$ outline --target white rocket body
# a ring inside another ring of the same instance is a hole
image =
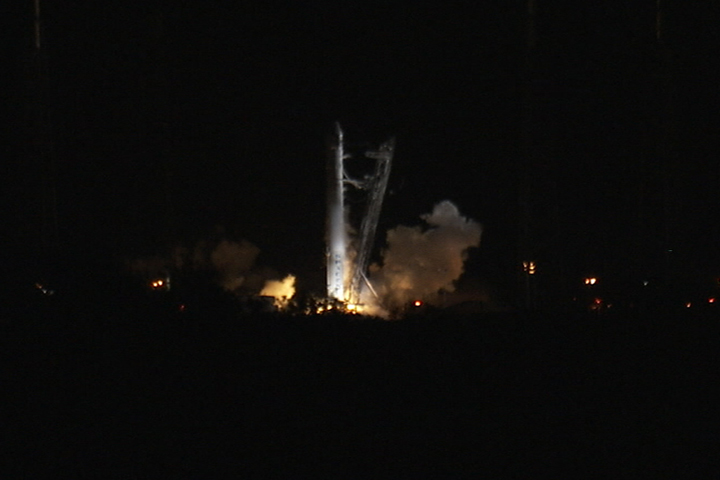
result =
[[[347,251],[347,234],[345,226],[344,201],[344,161],[345,155],[343,145],[343,133],[339,124],[336,124],[336,137],[333,143],[328,161],[327,230],[327,297],[341,301],[346,301],[345,274]]]

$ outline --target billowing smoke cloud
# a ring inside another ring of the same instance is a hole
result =
[[[282,280],[268,280],[265,284],[264,288],[261,290],[260,295],[267,296],[271,296],[275,298],[275,303],[278,308],[282,308],[286,307],[289,301],[295,295],[295,276],[289,275]]]
[[[206,240],[198,241],[192,249],[182,246],[175,247],[169,256],[157,256],[134,259],[130,264],[130,269],[134,272],[144,276],[149,279],[157,277],[165,277],[171,274],[194,272],[211,272],[219,284],[225,289],[233,291],[245,285],[245,279],[252,274],[254,263],[260,251],[258,247],[246,240],[234,241],[226,239],[211,242]]]
[[[210,261],[215,269],[218,273],[218,282],[227,290],[233,291],[241,287],[247,275],[251,270],[254,264],[256,258],[260,251],[258,247],[246,240],[242,240],[239,242],[234,242],[227,240],[222,240],[210,254]]]
[[[382,265],[374,264],[370,267],[370,280],[380,299],[382,306],[389,309],[400,308],[415,300],[431,301],[442,290],[450,292],[455,288],[454,282],[462,275],[468,248],[479,246],[482,230],[481,225],[462,216],[454,204],[446,200],[436,205],[431,213],[420,216],[428,227],[414,226],[399,226],[387,232],[387,247],[383,253]]]
[[[246,239],[235,241],[223,238],[215,241],[204,240],[197,242],[193,248],[178,247],[167,257],[158,256],[132,260],[129,268],[147,279],[166,278],[173,274],[195,272],[208,272],[214,277],[218,284],[228,291],[245,294],[258,294],[276,297],[280,303],[286,303],[295,293],[294,285],[295,277],[291,275],[280,281],[270,279],[279,277],[272,269],[255,267],[255,261],[260,252],[259,248]]]

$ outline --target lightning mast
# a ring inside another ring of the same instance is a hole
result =
[[[57,203],[56,170],[52,137],[48,85],[48,74],[47,55],[43,37],[43,23],[40,0],[33,0],[33,37],[31,55],[32,71],[30,77],[30,104],[32,123],[31,170],[36,178],[34,199],[36,203],[35,207],[39,220],[39,230],[37,248],[46,253],[57,248],[59,238]]]

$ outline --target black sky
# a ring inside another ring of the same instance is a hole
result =
[[[70,2],[44,6],[44,86],[36,87],[32,57],[32,3],[14,12],[10,56],[8,172],[5,189],[9,214],[5,229],[18,248],[32,242],[34,175],[31,168],[38,110],[47,114],[45,124],[55,163],[60,239],[66,249],[118,256],[160,253],[168,242],[199,240],[222,226],[230,236],[247,238],[261,248],[260,263],[315,278],[323,267],[324,184],[324,142],[333,121],[341,121],[351,142],[379,142],[395,134],[398,148],[380,232],[399,223],[411,223],[442,199],[455,200],[463,213],[485,224],[481,249],[473,254],[467,268],[493,282],[511,284],[516,271],[521,178],[532,178],[533,254],[571,275],[585,271],[606,271],[611,276],[638,277],[659,264],[668,243],[683,275],[720,273],[717,140],[720,132],[718,109],[718,1],[690,7],[678,1],[665,4],[663,49],[656,40],[656,2],[538,2],[536,47],[528,59],[526,2],[438,2],[409,7],[352,2],[302,2],[291,5],[188,1],[180,2]]]

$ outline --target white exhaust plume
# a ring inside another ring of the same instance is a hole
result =
[[[468,248],[479,246],[482,232],[481,225],[470,219],[463,217],[456,206],[446,199],[436,205],[431,213],[420,216],[430,228],[399,226],[387,232],[387,248],[383,251],[381,264],[370,265],[370,281],[378,295],[380,305],[389,310],[399,309],[416,300],[431,302],[440,291],[452,292],[455,288],[454,282],[463,274]],[[365,292],[363,296],[368,304],[374,303],[369,292]],[[378,309],[373,309],[378,313],[383,313]]]

